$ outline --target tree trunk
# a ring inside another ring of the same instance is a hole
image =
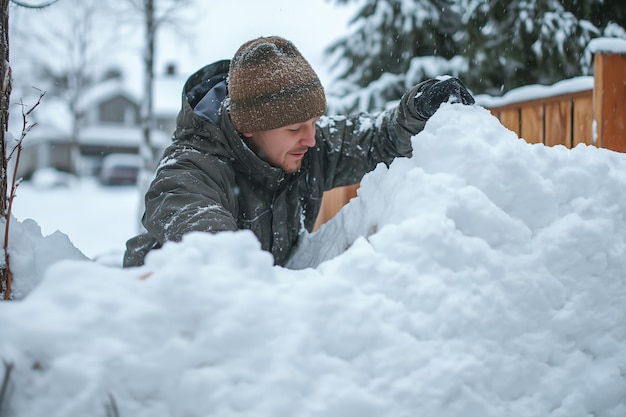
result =
[[[9,108],[11,89],[11,71],[9,63],[9,6],[10,0],[0,0],[0,84],[2,87],[0,98],[0,212],[5,221],[6,228],[7,204],[7,193],[8,179],[7,166],[6,143],[8,127]],[[10,271],[5,262],[6,256],[6,252],[0,264],[0,292],[3,299],[7,299],[10,294]]]
[[[144,80],[143,97],[141,105],[141,116],[142,138],[139,150],[142,162],[142,167],[139,173],[137,184],[139,189],[138,222],[137,228],[139,233],[143,231],[143,227],[141,220],[144,208],[144,203],[143,196],[148,189],[153,172],[156,166],[157,158],[155,154],[151,139],[151,134],[153,126],[153,95],[154,73],[155,43],[156,29],[156,13],[154,0],[143,0],[144,4],[143,8],[145,28],[144,71]]]
[[[146,42],[144,54],[144,88],[141,112],[143,139],[142,147],[141,151],[144,162],[144,169],[147,171],[152,171],[154,162],[153,148],[151,142],[151,131],[153,127],[153,95],[154,73],[155,41],[156,26],[155,15],[154,0],[145,0],[145,28]]]
[[[2,88],[0,99],[0,213],[6,215],[7,203],[7,187],[8,181],[7,176],[6,141],[6,134],[8,129],[9,107],[11,88],[11,71],[9,63],[9,8],[10,0],[0,0],[0,84]]]

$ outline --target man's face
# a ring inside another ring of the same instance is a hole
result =
[[[286,126],[270,130],[251,133],[243,133],[249,145],[257,154],[261,158],[274,167],[280,168],[287,173],[294,173],[299,170],[302,163],[302,160],[309,147],[315,146],[315,124],[320,117],[316,117],[304,122]]]

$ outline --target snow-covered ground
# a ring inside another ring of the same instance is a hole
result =
[[[21,301],[0,304],[0,359],[13,365],[10,388],[3,404],[8,416],[329,416],[624,417],[626,408],[626,155],[582,145],[572,150],[531,145],[517,138],[483,108],[444,105],[414,139],[415,157],[379,167],[365,178],[357,196],[336,218],[306,240],[293,261],[294,270],[274,266],[251,233],[194,234],[150,254],[144,267],[125,270],[86,259],[60,232],[43,239],[36,222],[15,222],[10,239],[30,239],[37,250],[11,254],[17,279],[37,287]],[[32,215],[48,234],[55,225],[87,256],[120,250],[127,235],[134,233],[136,197],[131,189],[111,189],[85,183],[56,191],[21,188],[14,213],[21,219]],[[42,282],[38,275],[53,258]]]
[[[138,205],[140,201],[139,190],[134,186],[101,186],[95,178],[85,178],[80,180],[75,180],[59,186],[49,186],[50,181],[23,182],[19,187],[14,201],[13,214],[18,220],[35,219],[43,234],[48,235],[58,230],[69,236],[72,243],[89,258],[98,259],[105,257],[112,262],[114,257],[119,258],[117,264],[121,265],[121,258],[126,240],[138,231]]]

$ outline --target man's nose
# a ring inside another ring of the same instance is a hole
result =
[[[300,141],[301,144],[307,146],[307,147],[311,147],[315,146],[316,141],[315,138],[316,128],[315,124],[310,124],[312,125],[307,125],[305,129],[303,129],[302,134]]]

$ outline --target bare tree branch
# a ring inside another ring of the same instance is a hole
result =
[[[5,396],[7,392],[10,381],[10,376],[13,369],[14,363],[3,360],[4,365],[5,367],[5,371],[1,386],[0,387],[0,413],[1,415],[4,404]]]
[[[109,417],[120,417],[119,409],[115,400],[115,398],[111,392],[108,392],[108,401],[105,405],[106,416]]]
[[[14,164],[14,171],[12,179],[12,183],[8,198],[8,205],[5,217],[4,246],[3,247],[5,261],[2,281],[0,284],[4,293],[4,300],[11,300],[12,272],[10,267],[9,244],[9,230],[13,201],[16,195],[17,187],[19,186],[21,179],[17,180],[17,174],[19,166],[21,152],[23,148],[23,141],[28,133],[36,124],[30,124],[26,117],[31,114],[34,109],[40,104],[45,92],[42,92],[37,102],[27,110],[22,102],[22,109],[23,127],[20,139],[10,153],[7,159],[11,159],[15,153],[16,160]]]

